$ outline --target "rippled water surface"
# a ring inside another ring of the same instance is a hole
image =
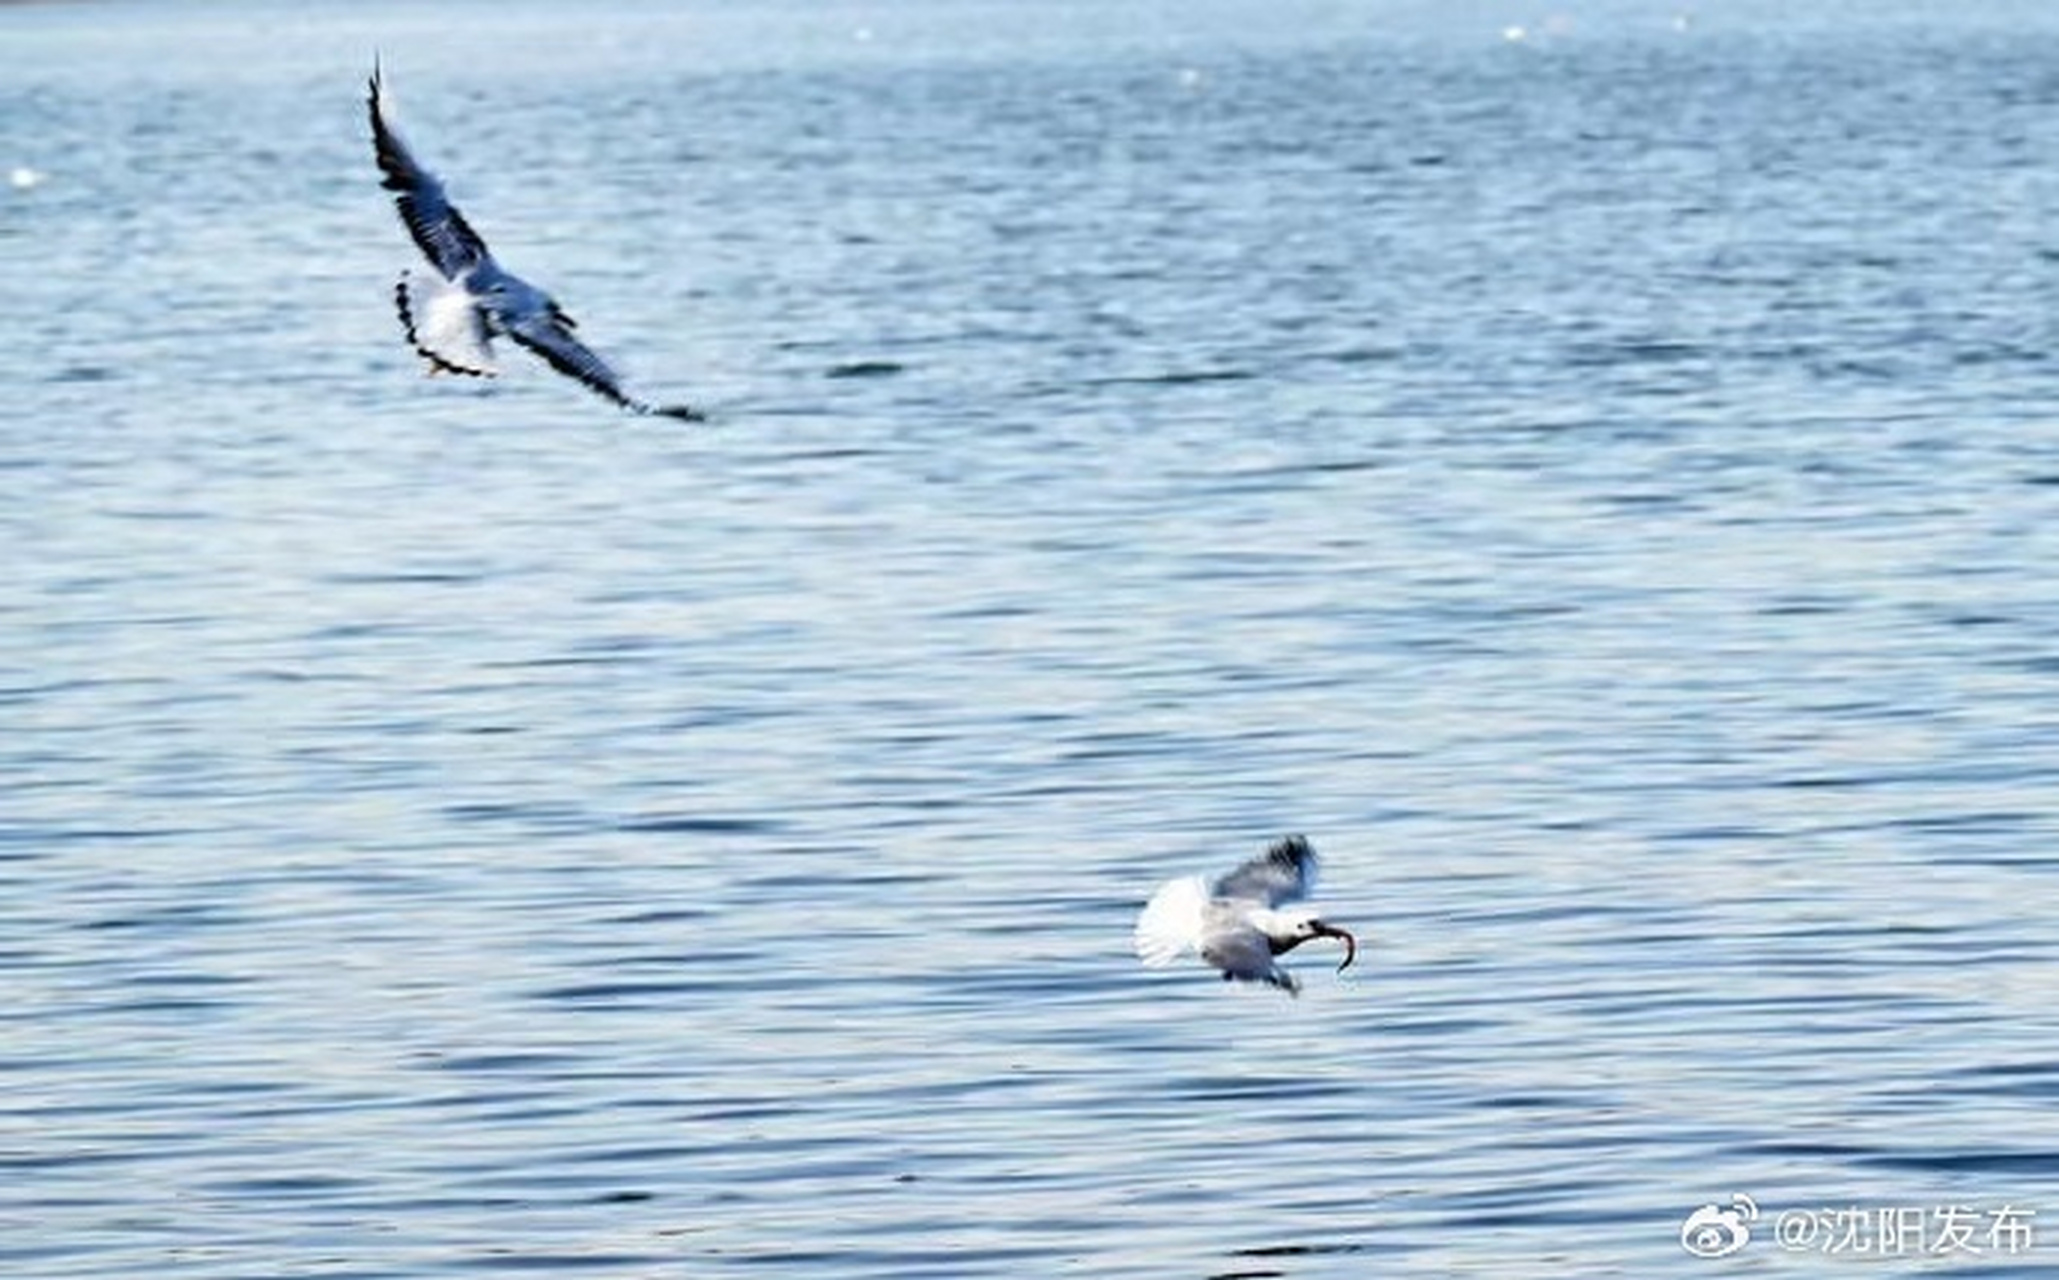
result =
[[[1806,1206],[2043,1208],[2050,1242],[1897,1263],[1966,1277],[2059,1266],[2054,785],[2059,778],[2059,333],[2059,14],[2037,5],[1717,6],[1687,22],[1650,5],[1469,6],[956,0],[707,4],[670,7],[27,5],[0,11],[0,233],[11,337],[0,349],[0,1268],[21,1276],[1276,1276],[1817,1273],[1772,1238],[1774,1214]],[[420,379],[389,311],[392,276],[412,255],[371,168],[361,93],[376,48],[413,141],[509,265],[548,286],[647,395],[703,404],[710,426],[624,417],[516,352],[495,383]],[[1135,964],[1129,923],[1161,879],[1226,866],[1295,829],[1325,852],[1325,905],[1368,943],[1349,973],[1297,954],[1302,999]],[[1766,1210],[1751,1243],[1725,1263],[1681,1252],[1684,1217],[1739,1191]]]

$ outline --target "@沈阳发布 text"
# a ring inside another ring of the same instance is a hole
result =
[[[1859,1205],[1808,1206],[1763,1213],[1752,1196],[1736,1192],[1725,1202],[1711,1202],[1693,1210],[1680,1225],[1680,1246],[1693,1256],[1715,1259],[1733,1255],[1761,1236],[1785,1252],[1888,1258],[2023,1256],[2036,1248],[2037,1210],[2015,1204]]]

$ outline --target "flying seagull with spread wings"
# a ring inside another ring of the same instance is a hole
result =
[[[391,122],[380,72],[376,62],[369,86],[369,112],[376,156],[385,189],[393,192],[401,220],[434,272],[404,271],[394,293],[408,341],[435,372],[492,377],[497,371],[490,340],[503,335],[596,393],[633,412],[701,421],[701,415],[688,406],[654,406],[628,393],[615,369],[572,334],[576,324],[547,293],[505,270],[447,196],[441,180],[417,162]]]
[[[1298,996],[1299,982],[1279,966],[1275,958],[1316,937],[1340,938],[1347,950],[1338,972],[1351,965],[1357,950],[1354,934],[1322,920],[1312,908],[1281,909],[1312,892],[1317,864],[1316,852],[1305,837],[1295,834],[1278,840],[1264,852],[1212,883],[1200,875],[1169,881],[1153,895],[1137,920],[1132,941],[1139,956],[1148,967],[1168,967],[1190,950],[1221,972],[1224,980],[1260,981]]]

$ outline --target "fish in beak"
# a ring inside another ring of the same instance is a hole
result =
[[[1316,935],[1337,938],[1345,944],[1345,956],[1336,970],[1340,973],[1351,965],[1355,959],[1357,946],[1354,935],[1346,929],[1317,920],[1310,926]]]

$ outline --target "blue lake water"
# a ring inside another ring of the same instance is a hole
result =
[[[1918,1211],[1929,1237],[1846,1241],[1898,1274],[2021,1275],[2059,1267],[2059,591],[2059,220],[2059,10],[2027,4],[1564,6],[1040,0],[670,6],[11,5],[0,18],[0,250],[9,289],[0,479],[0,1271],[25,1276],[1250,1277],[1823,1274],[1836,1240],[1773,1235],[1790,1210]],[[421,379],[390,312],[393,275],[414,256],[371,167],[362,91],[376,49],[410,138],[508,265],[550,288],[645,395],[703,405],[708,427],[624,416],[516,352],[494,383]],[[1135,964],[1129,924],[1162,879],[1229,866],[1290,830],[1324,851],[1326,909],[1367,944],[1349,973],[1297,953],[1301,999]],[[1750,1243],[1722,1262],[1683,1252],[1682,1221],[1737,1192],[1763,1208]],[[1980,1216],[1979,1251],[1941,1249],[1945,1208]],[[2047,1214],[2032,1241],[1992,1231],[2010,1208]]]

